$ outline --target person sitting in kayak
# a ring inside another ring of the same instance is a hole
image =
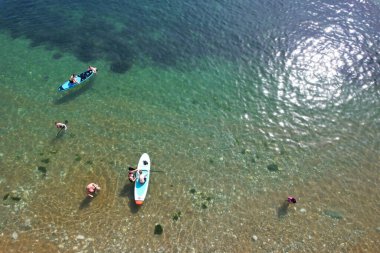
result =
[[[77,75],[73,73],[70,77],[69,80],[70,84],[74,84],[78,83],[76,79]]]

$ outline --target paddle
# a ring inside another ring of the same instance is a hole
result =
[[[160,170],[156,170],[152,168],[150,171],[151,172],[165,173],[165,171]],[[137,170],[135,167],[129,166],[128,167],[129,170],[134,169],[132,170]]]
[[[61,128],[58,132],[56,136],[57,137],[58,137],[60,133],[61,133],[64,128]]]
[[[154,172],[165,173],[165,171],[157,170],[152,170],[151,168],[151,172]]]

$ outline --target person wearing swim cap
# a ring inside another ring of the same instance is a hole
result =
[[[98,190],[99,191],[101,189],[98,185],[94,183],[89,183],[91,184],[88,184],[86,188],[87,196],[88,196],[92,198],[94,197]]]
[[[289,197],[287,199],[288,203],[292,203],[295,204],[297,202],[295,197],[291,196],[287,196]]]

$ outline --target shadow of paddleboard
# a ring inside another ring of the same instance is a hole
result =
[[[71,101],[75,99],[85,92],[93,87],[93,80],[90,80],[82,86],[81,85],[70,90],[65,92],[66,91],[59,92],[63,94],[63,95],[61,98],[57,99],[53,102],[55,105],[59,105],[70,102]]]
[[[129,183],[129,182],[125,184],[123,188],[120,192],[119,195],[121,197],[126,197],[130,200],[129,201],[128,205],[132,213],[137,213],[139,209],[139,207],[135,204],[134,199],[134,183]]]

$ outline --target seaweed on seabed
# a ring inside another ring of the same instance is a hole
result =
[[[76,154],[76,156],[74,160],[78,162],[81,161],[82,158],[81,157],[79,154]]]
[[[134,52],[130,49],[129,50],[129,45],[123,41],[121,41],[117,37],[115,38],[109,38],[112,40],[106,45],[110,45],[113,47],[108,49],[111,51],[107,57],[111,62],[111,66],[110,68],[112,72],[121,74],[126,72],[131,68],[135,58],[135,56]]]
[[[80,61],[87,62],[95,61],[96,59],[95,51],[93,50],[89,50],[89,48],[93,48],[93,46],[92,45],[88,45],[89,41],[85,40],[79,41],[79,42],[75,51],[75,55]]]
[[[176,212],[173,216],[172,219],[175,221],[179,220],[179,219],[181,216],[181,211]]]
[[[37,168],[39,172],[41,172],[45,177],[47,172],[47,171],[46,167],[42,166],[38,166],[38,168]]]
[[[110,68],[112,72],[121,74],[126,72],[132,67],[132,63],[128,60],[123,60],[125,61],[113,61]]]
[[[48,158],[44,159],[42,159],[41,162],[46,163],[46,164],[50,162],[50,159]]]
[[[11,193],[8,193],[4,195],[3,200],[7,200],[10,194]]]
[[[163,233],[163,229],[162,225],[158,224],[156,224],[154,230],[154,234],[157,235],[161,235]]]
[[[176,65],[178,61],[178,54],[176,54],[171,50],[167,49],[167,41],[166,41],[154,46],[155,50],[150,50],[149,53],[150,58],[155,64],[161,66],[159,67],[164,67]]]
[[[200,207],[202,209],[207,209],[213,202],[213,198],[205,193],[200,191],[196,191],[195,189],[191,189],[190,192],[193,196],[194,206]]]
[[[60,53],[54,53],[52,57],[54,60],[58,60],[62,58],[63,55]]]
[[[271,163],[273,164],[269,164],[267,167],[268,170],[271,171],[278,171],[279,169],[277,164]]]

